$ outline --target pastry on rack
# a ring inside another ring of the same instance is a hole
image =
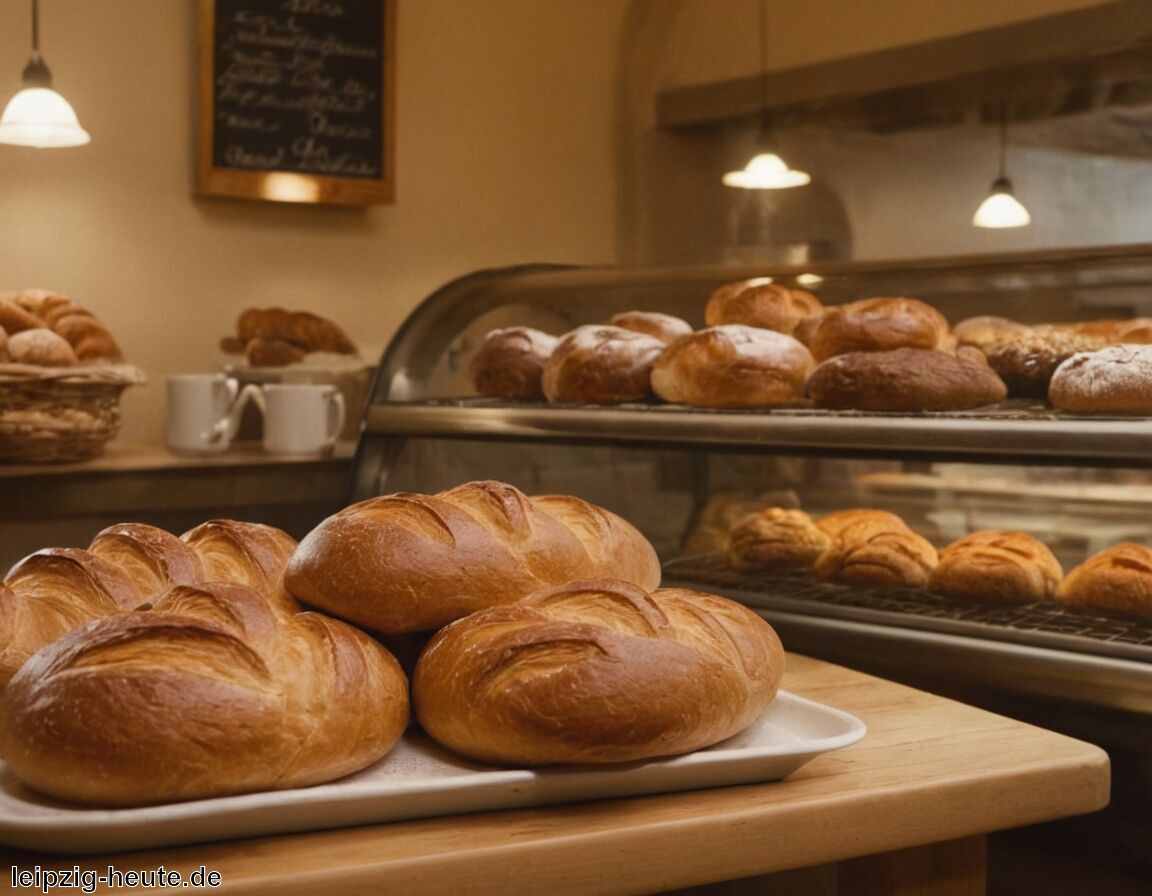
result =
[[[1032,331],[1031,326],[1011,319],[993,315],[981,315],[961,320],[952,327],[952,333],[959,346],[969,345],[982,350],[992,345],[1022,337]]]
[[[517,326],[493,330],[486,334],[470,363],[469,372],[473,385],[481,396],[512,400],[543,401],[542,377],[545,365],[559,341],[556,337],[533,328]]]
[[[754,278],[726,284],[718,288],[709,298],[705,308],[705,322],[707,326],[737,324],[794,335],[803,321],[820,318],[825,311],[822,302],[810,292],[776,283],[767,278]]]
[[[808,344],[815,359],[820,362],[837,355],[853,352],[883,351],[904,348],[951,350],[955,344],[947,321],[942,314],[930,305],[917,299],[904,297],[874,297],[827,307]]]
[[[817,523],[832,539],[832,543],[814,563],[814,572],[818,578],[839,583],[867,587],[904,587],[921,588],[927,585],[938,558],[936,549],[929,541],[913,531],[897,516],[886,511],[866,510],[842,511]]]
[[[617,579],[569,582],[511,605],[481,610],[438,631],[422,655],[413,678],[413,703],[422,728],[433,738],[455,752],[483,762],[516,766],[630,762],[685,753],[710,746],[743,730],[763,714],[777,694],[786,658],[774,629],[752,610],[725,598],[683,589],[649,590]]]
[[[358,357],[358,351],[354,343],[340,327],[332,321],[310,312],[292,311],[277,307],[267,308],[250,308],[241,313],[235,325],[235,334],[221,340],[221,349],[231,354],[243,354],[251,366],[281,366],[299,362],[311,354],[328,354]]]
[[[854,352],[833,356],[816,367],[807,381],[808,394],[816,407],[837,410],[847,409],[884,412],[913,412],[966,410],[994,404],[1003,400],[1008,393],[1005,385],[975,348],[962,348],[955,353],[926,349],[903,348],[886,351]]]
[[[1089,414],[1152,415],[1152,344],[1123,344],[1073,355],[1062,362],[1052,375],[1048,390],[1050,404],[1061,410]]]
[[[734,324],[706,328],[677,340],[666,348],[655,363],[651,376],[652,388],[664,401],[696,407],[719,408],[774,408],[804,406],[804,384],[815,363],[806,347],[793,337],[775,331]]]
[[[1106,341],[1098,335],[1077,332],[1055,325],[1038,325],[1029,332],[1012,339],[995,343],[986,347],[984,351],[990,367],[1001,377],[1011,398],[1046,398],[1050,381],[1056,369],[1066,360],[1076,353],[1102,348]]]
[[[608,320],[609,325],[648,334],[667,344],[682,336],[690,334],[693,330],[692,326],[682,319],[665,313],[645,311],[626,311],[614,315]]]
[[[1078,610],[1110,612],[1152,618],[1152,548],[1146,545],[1132,542],[1122,542],[1099,551],[1068,572],[1056,592],[1056,598],[1067,607]]]
[[[28,289],[0,295],[0,326],[9,338],[9,358],[12,362],[46,366],[64,366],[118,364],[124,360],[120,348],[106,327],[88,310],[67,296],[44,289]]]
[[[609,325],[583,325],[561,337],[545,366],[542,378],[543,393],[551,403],[608,404],[645,400],[651,396],[650,377],[653,365],[665,347],[662,341],[648,334]]]
[[[810,568],[832,543],[832,537],[819,527],[807,513],[798,509],[772,507],[742,518],[732,529],[728,537],[727,554],[730,565],[739,570],[746,571],[770,570],[781,568]]]
[[[1029,603],[1053,598],[1063,576],[1062,566],[1047,545],[1026,532],[1005,530],[979,530],[953,541],[940,552],[939,560],[929,583],[929,590],[951,597],[989,603]]]

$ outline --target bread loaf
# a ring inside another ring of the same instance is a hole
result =
[[[902,348],[937,349],[946,350],[954,347],[947,320],[932,306],[915,298],[895,297],[875,297],[826,308],[808,346],[818,362],[834,356],[851,352],[885,351]]]
[[[852,352],[832,357],[817,366],[808,379],[807,390],[815,406],[828,409],[848,409],[884,412],[954,411],[981,407],[1002,401],[1008,395],[1005,385],[983,360],[965,354],[980,355],[973,349],[962,349],[957,354],[925,349],[904,348],[888,351]]]
[[[449,749],[479,761],[507,765],[626,762],[684,753],[710,746],[745,729],[765,711],[777,693],[784,666],[784,652],[773,628],[751,610],[728,599],[681,589],[662,589],[652,592],[620,581],[578,581],[545,591],[513,605],[481,611],[441,629],[421,656],[412,682],[416,715],[426,732]]]
[[[630,311],[613,315],[608,321],[609,325],[619,327],[652,336],[667,344],[682,336],[690,334],[693,330],[687,322],[675,316],[658,312]]]
[[[237,320],[236,331],[238,338],[245,343],[253,339],[283,340],[308,353],[317,352],[327,352],[341,354],[357,354],[356,346],[341,328],[333,322],[310,312],[302,311],[291,311],[275,307],[264,309],[254,308],[244,311]]]
[[[1075,332],[1057,327],[1039,325],[1016,339],[994,343],[984,349],[989,365],[1002,379],[1011,398],[1046,398],[1053,373],[1062,363],[1076,353],[1091,351],[1102,347],[1105,341],[1098,336]]]
[[[787,287],[761,278],[723,285],[710,296],[705,308],[705,324],[710,327],[728,324],[739,324],[794,335],[798,325],[807,318],[819,318],[824,312],[824,306],[816,296],[802,289]]]
[[[814,571],[818,578],[828,581],[866,587],[926,587],[938,559],[937,551],[932,544],[909,528],[899,517],[884,511],[844,511],[820,526],[832,537],[832,544],[815,562]]]
[[[1068,608],[1087,611],[1099,611],[1152,618],[1152,548],[1139,543],[1123,542],[1097,552],[1067,573],[1056,592],[1057,599]]]
[[[1078,413],[1102,413],[1126,415],[1152,415],[1152,345],[1125,344],[1073,355],[1060,364],[1052,376],[1048,391],[1048,399],[1057,409]]]
[[[557,337],[529,327],[510,327],[489,332],[470,362],[469,373],[474,386],[480,395],[511,400],[539,401],[545,399],[541,380],[544,368],[558,341]]]
[[[664,348],[664,343],[652,336],[619,327],[602,325],[585,325],[577,328],[561,337],[545,366],[542,378],[543,392],[549,401],[559,403],[615,403],[644,400],[651,395],[650,376],[653,364]]]
[[[295,598],[364,627],[391,634],[432,630],[482,608],[515,602],[541,588],[589,577],[617,577],[651,590],[660,583],[660,565],[654,549],[636,529],[615,514],[571,496],[528,497],[513,486],[497,482],[471,482],[437,495],[397,494],[364,500],[331,516],[305,536],[289,562],[284,581]]]
[[[0,324],[11,336],[26,331],[46,328],[63,340],[69,347],[71,357],[60,353],[59,347],[55,348],[47,361],[20,360],[13,355],[12,360],[21,363],[60,365],[119,363],[123,361],[121,350],[109,331],[93,314],[70,298],[47,290],[29,289],[0,296]],[[44,343],[44,337],[35,337],[36,343]]]
[[[1062,567],[1050,549],[1036,538],[1024,532],[1000,530],[979,530],[954,541],[942,550],[929,583],[930,590],[950,597],[989,603],[1028,603],[1052,598],[1063,576]]]
[[[753,408],[794,407],[805,403],[803,396],[805,381],[814,364],[809,351],[793,337],[774,331],[732,324],[707,328],[676,340],[656,360],[651,377],[653,390],[665,401],[697,407],[722,408]]]
[[[745,517],[733,527],[728,540],[727,555],[730,563],[734,568],[748,571],[795,567],[810,567],[831,546],[832,538],[817,526],[810,516],[801,510],[775,507]]]
[[[965,319],[952,326],[952,334],[959,345],[968,345],[983,349],[995,344],[1013,340],[1030,333],[1030,326],[1011,319],[992,315],[983,315]]]
[[[395,660],[366,635],[335,620],[314,613],[286,614],[253,589],[234,584],[212,583],[171,589],[150,610],[123,614],[88,623],[35,654],[8,685],[0,738],[7,767],[25,784],[52,797],[91,805],[130,806],[313,785],[354,772],[384,756],[402,735],[408,716],[407,682]]]

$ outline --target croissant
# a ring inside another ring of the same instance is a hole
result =
[[[124,361],[122,352],[109,331],[94,315],[72,299],[46,290],[28,289],[0,297],[0,323],[11,334],[44,326],[64,339],[70,346],[75,356],[82,363],[104,362],[117,363]]]
[[[625,762],[684,753],[712,745],[739,732],[758,718],[775,698],[784,668],[784,651],[773,628],[750,609],[724,598],[682,589],[660,589],[651,593],[628,582],[589,579],[546,590],[515,604],[477,612],[438,631],[419,659],[413,679],[413,701],[418,721],[429,735],[451,750],[480,761],[504,765]]]
[[[433,630],[479,609],[514,602],[542,588],[584,578],[609,577],[624,579],[650,591],[660,583],[660,564],[652,545],[629,523],[608,511],[571,496],[529,497],[511,485],[490,481],[468,483],[437,495],[397,494],[360,501],[330,517],[306,535],[288,563],[284,579],[288,591],[300,601],[367,628],[389,634]]]
[[[9,768],[23,783],[52,797],[87,804],[129,806],[312,785],[354,772],[384,756],[400,738],[408,719],[407,681],[395,659],[366,635],[338,621],[312,613],[289,614],[253,588],[224,582],[172,588],[155,602],[155,609],[106,617],[79,628],[34,655],[9,683],[0,732],[0,745]]]

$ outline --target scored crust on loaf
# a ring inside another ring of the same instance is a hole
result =
[[[477,760],[504,765],[625,762],[684,753],[712,745],[745,729],[767,709],[777,693],[784,666],[783,647],[771,626],[750,609],[724,598],[682,589],[660,589],[650,593],[624,581],[576,581],[537,594],[515,604],[481,611],[441,629],[422,654],[412,681],[416,715],[427,733],[447,748]]]
[[[336,620],[312,613],[287,614],[253,588],[225,583],[175,587],[158,600],[154,609],[100,619],[68,634],[32,657],[8,685],[0,734],[6,764],[23,783],[52,797],[94,805],[130,806],[312,785],[349,774],[383,757],[401,736],[408,719],[408,683],[394,658],[364,634]]]
[[[545,366],[542,378],[542,388],[547,400],[556,403],[616,403],[645,400],[651,395],[650,376],[653,363],[664,349],[664,343],[652,335],[609,325],[584,325],[561,337]]]
[[[938,558],[936,549],[929,541],[913,531],[897,516],[891,512],[865,509],[842,511],[818,521],[818,526],[832,537],[832,544],[815,560],[814,571],[817,577],[824,580],[866,587],[904,587],[921,588],[927,585]]]
[[[305,537],[289,562],[284,581],[289,591],[301,601],[378,632],[397,634],[433,630],[478,609],[515,602],[537,590],[575,579],[609,577],[624,579],[651,590],[659,585],[661,570],[655,550],[639,531],[616,514],[572,496],[529,496],[505,482],[471,482],[435,495],[400,493],[360,501],[326,519]]]
[[[798,325],[807,319],[821,316],[825,307],[815,295],[803,289],[786,287],[767,278],[755,278],[723,285],[710,296],[705,308],[705,322],[708,327],[729,324],[739,324],[794,335]]]
[[[851,352],[886,351],[901,348],[950,349],[953,342],[947,319],[932,306],[918,299],[903,297],[874,297],[827,307],[808,345],[816,361],[823,361],[834,356]]]
[[[610,325],[650,335],[667,344],[682,336],[690,334],[693,330],[692,326],[680,318],[660,312],[628,311],[613,315],[608,321]]]
[[[1052,598],[1063,577],[1062,567],[1050,549],[1035,537],[1025,532],[1006,530],[980,530],[957,539],[942,550],[928,587],[932,591],[951,597],[989,603],[1028,603]]]
[[[1056,592],[1057,599],[1067,607],[1086,611],[1095,610],[1152,618],[1152,547],[1132,542],[1123,542],[1098,551],[1067,573]]]
[[[742,570],[765,570],[786,567],[811,567],[819,556],[831,546],[832,538],[816,524],[810,516],[802,510],[773,507],[744,517],[730,530],[727,547],[727,557],[734,568]]]
[[[1049,401],[1058,409],[1080,413],[1106,413],[1146,415],[1152,414],[1152,345],[1125,344],[1073,355],[1060,364],[1052,376],[1048,391]]]
[[[557,337],[529,327],[509,327],[488,332],[470,362],[469,373],[473,384],[480,395],[511,400],[542,400],[544,395],[541,383],[544,367],[559,341]]]
[[[952,327],[952,334],[959,345],[968,345],[983,349],[995,344],[1024,336],[1032,330],[1031,326],[1011,319],[993,315],[981,315],[961,320]]]
[[[651,376],[652,388],[664,401],[698,407],[724,408],[773,407],[794,407],[805,404],[803,396],[805,382],[814,365],[811,354],[797,339],[779,332],[736,324],[728,324],[704,329],[676,340],[666,348],[654,365]]]

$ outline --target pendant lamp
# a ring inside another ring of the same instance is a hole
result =
[[[32,55],[23,72],[21,89],[11,98],[0,117],[0,143],[40,148],[50,148],[80,146],[90,142],[90,136],[80,125],[73,109],[66,99],[52,89],[52,76],[39,51],[39,21],[38,0],[32,0]]]
[[[1000,154],[999,175],[992,183],[990,194],[977,209],[972,222],[975,227],[998,229],[1022,227],[1031,224],[1031,217],[1026,207],[1014,197],[1012,183],[1007,176],[1005,163],[1007,142],[1006,135],[1006,110],[1002,103],[1000,126]]]
[[[759,38],[760,60],[761,116],[758,131],[756,152],[743,169],[734,170],[725,174],[722,179],[724,185],[746,189],[781,189],[801,186],[809,183],[811,179],[807,173],[790,167],[778,154],[768,112],[767,25],[766,0],[759,2]]]

